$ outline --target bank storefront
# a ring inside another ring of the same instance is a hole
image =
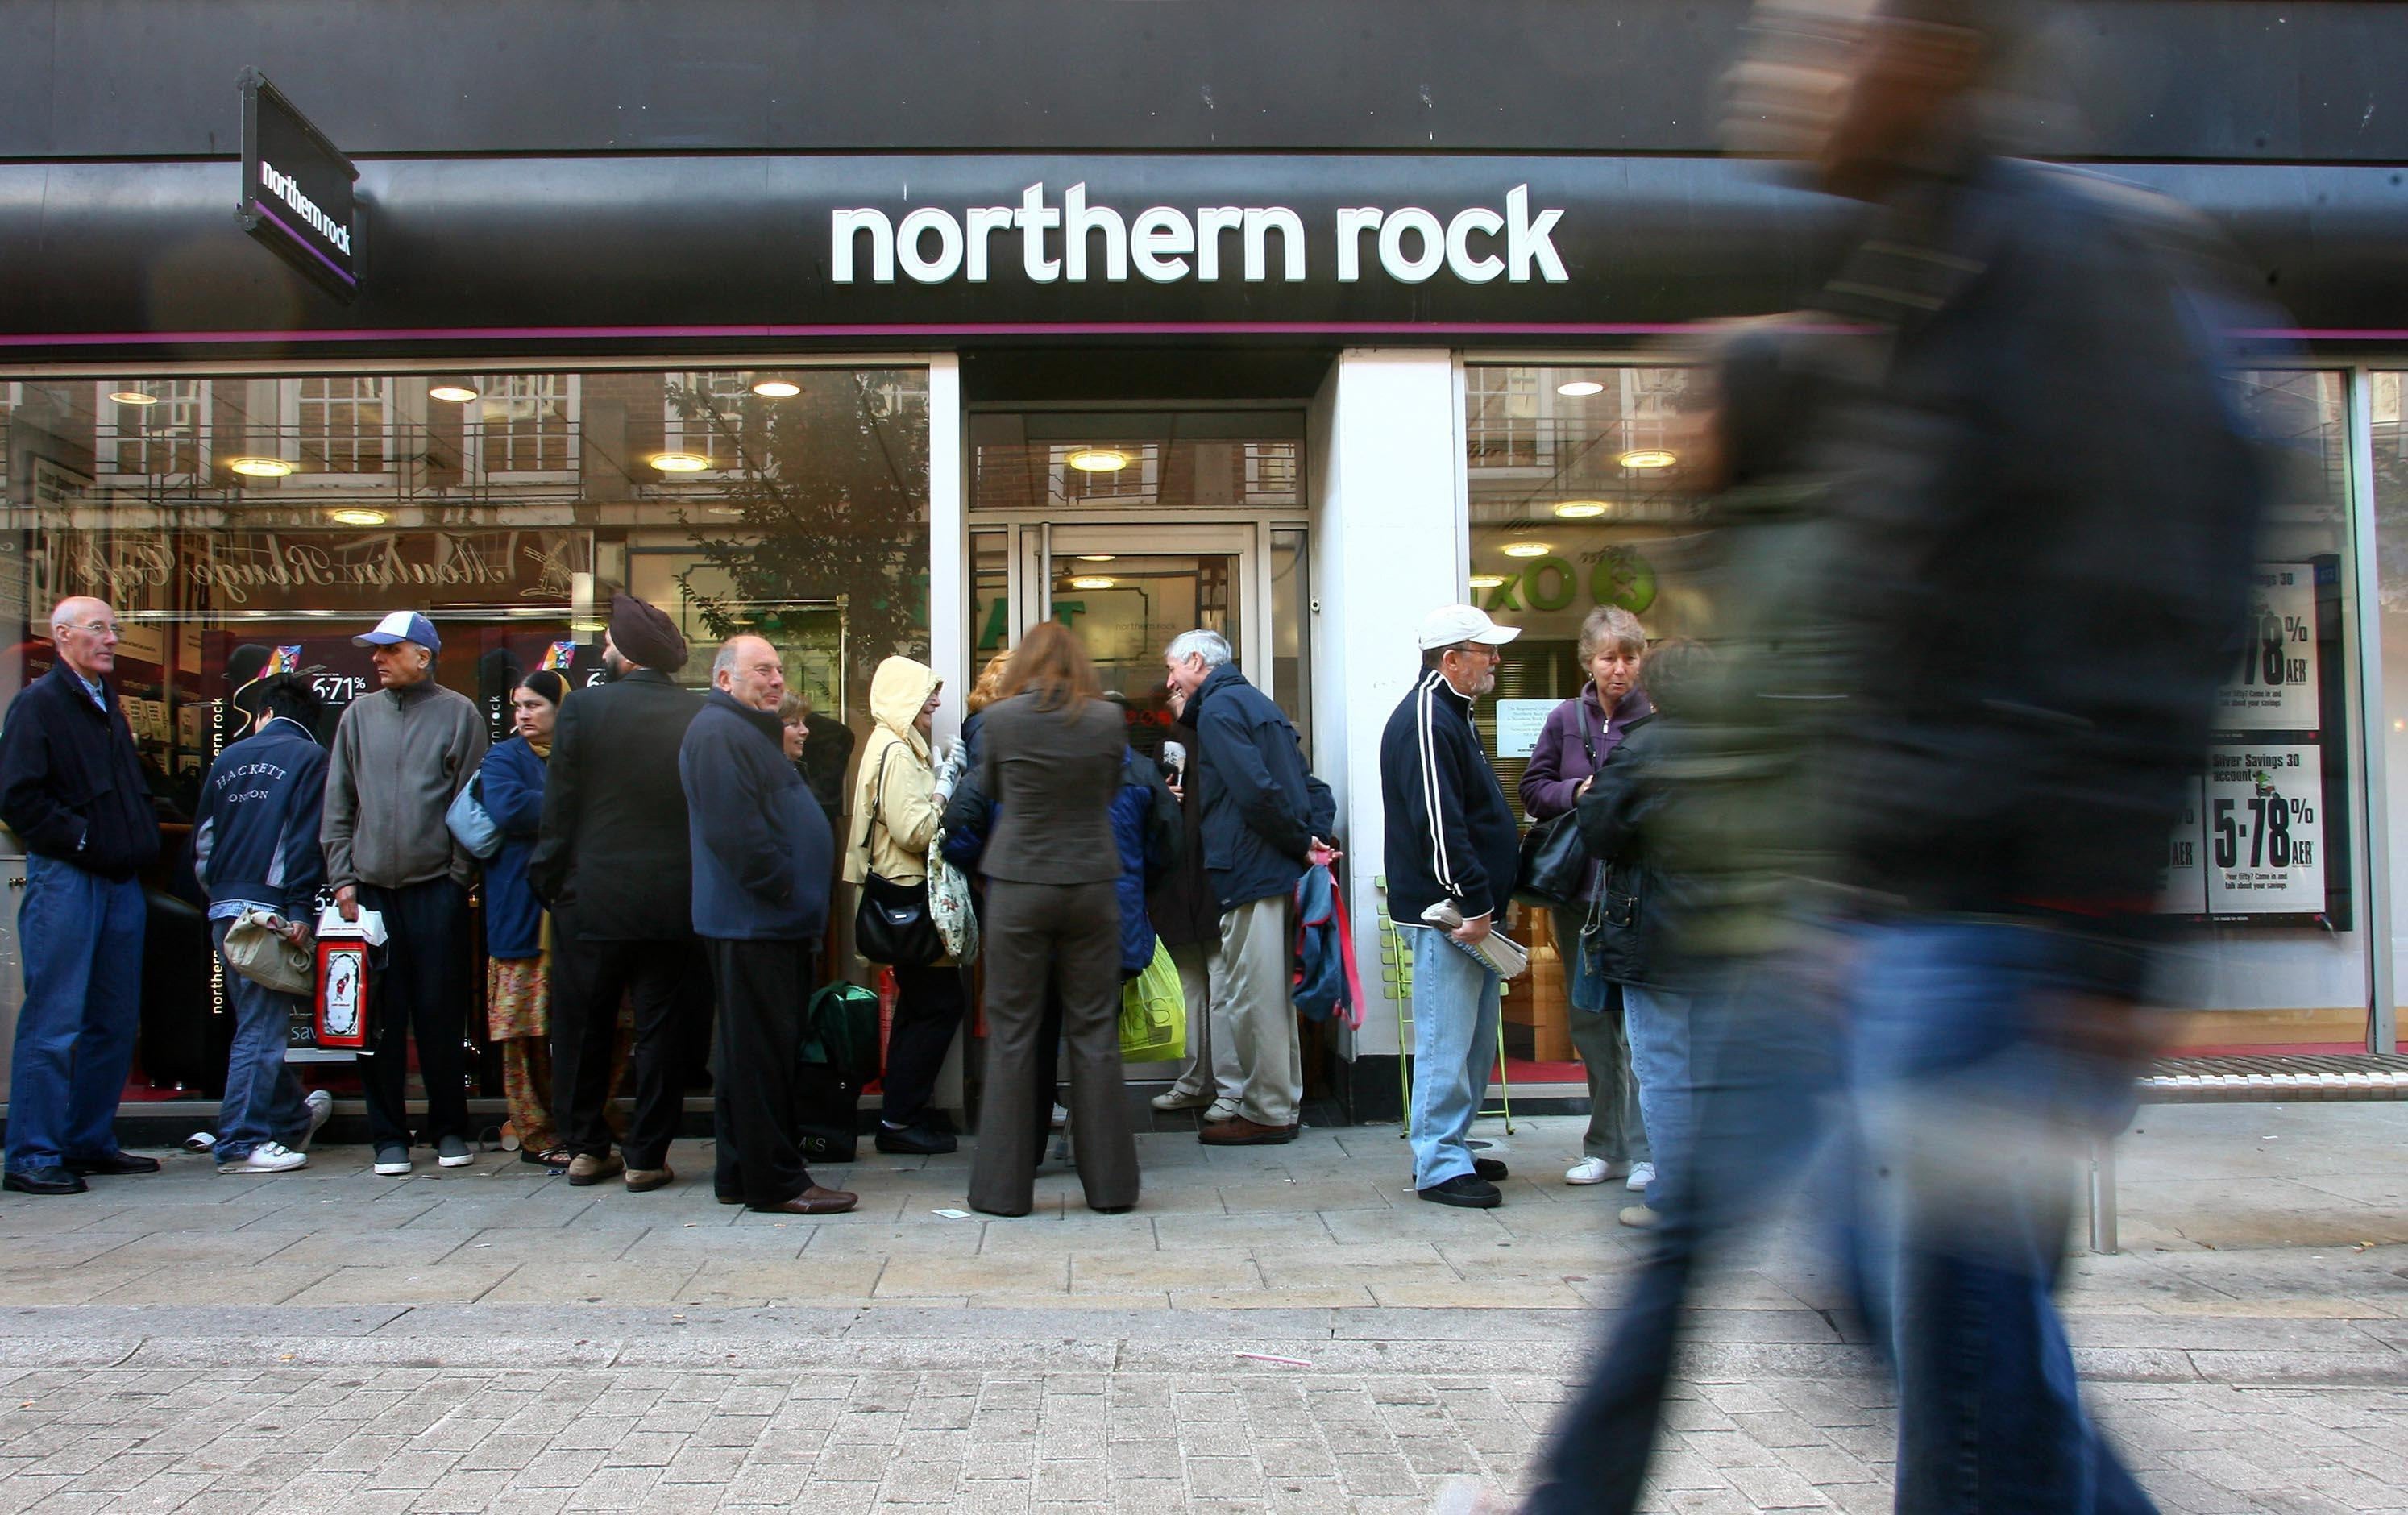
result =
[[[1322,1039],[1312,1080],[1356,1119],[1394,1113],[1398,1021],[1381,923],[1376,734],[1415,673],[1411,626],[1431,606],[1466,597],[1523,628],[1482,722],[1510,792],[1546,706],[1578,689],[1574,637],[1590,608],[1620,604],[1661,636],[1694,627],[1698,468],[1675,422],[1698,378],[1688,339],[1712,321],[1799,305],[1843,213],[1749,164],[1704,156],[1193,152],[361,157],[355,183],[226,160],[0,163],[0,244],[41,250],[0,293],[0,609],[13,623],[0,698],[50,669],[47,607],[69,593],[108,598],[124,626],[120,689],[177,858],[201,772],[228,736],[224,696],[266,657],[308,670],[333,710],[374,686],[354,634],[390,608],[423,610],[444,635],[439,679],[480,702],[500,736],[511,682],[538,666],[599,678],[600,609],[621,587],[666,608],[698,644],[742,627],[770,636],[820,714],[864,735],[870,669],[896,650],[931,660],[949,690],[938,735],[953,736],[976,672],[1039,619],[1068,623],[1095,654],[1143,748],[1163,740],[1159,651],[1177,631],[1211,626],[1297,724],[1339,798],[1352,905],[1372,1000],[1360,1031]],[[2398,870],[2408,854],[2408,559],[2402,346],[2375,327],[2396,276],[2331,254],[2290,217],[2302,196],[2375,197],[2366,169],[2240,164],[2128,172],[2206,204],[2256,260],[2286,269],[2292,357],[2247,378],[2243,402],[2286,459],[2249,633],[2186,826],[2169,844],[2165,909],[2196,922],[2185,1003],[2195,1045],[2391,1046]],[[167,1104],[193,1129],[223,1079],[225,1034],[206,936],[160,868],[133,1102]],[[1544,956],[1507,1011],[1517,1093],[1575,1090],[1561,986]],[[340,1091],[348,1070],[296,1032],[294,1056]],[[0,1039],[21,992],[14,961],[0,970]]]

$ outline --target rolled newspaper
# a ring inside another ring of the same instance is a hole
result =
[[[1477,944],[1465,943],[1452,935],[1465,924],[1465,918],[1450,901],[1440,901],[1424,911],[1423,919],[1426,923],[1449,934],[1448,939],[1506,981],[1517,978],[1529,967],[1527,950],[1496,929]]]

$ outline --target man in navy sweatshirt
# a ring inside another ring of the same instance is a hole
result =
[[[210,900],[208,915],[222,960],[229,929],[246,910],[259,910],[285,922],[288,940],[308,944],[316,893],[326,877],[319,837],[327,757],[314,736],[323,707],[304,678],[288,672],[261,679],[236,691],[229,703],[251,719],[250,735],[222,750],[204,781],[194,834],[194,872]],[[222,978],[236,1020],[214,1156],[220,1172],[268,1175],[306,1167],[308,1141],[332,1111],[332,1095],[322,1090],[307,1095],[285,1060],[290,1026],[300,1001],[239,974],[227,960]]]
[[[83,1193],[86,1176],[156,1172],[159,1162],[122,1151],[113,1122],[130,1068],[137,1022],[147,903],[137,872],[158,857],[159,836],[138,753],[111,680],[121,631],[111,607],[93,597],[62,600],[50,618],[58,665],[15,696],[0,733],[0,818],[18,835],[28,854],[19,921],[25,993],[14,1037],[4,1181],[7,1190],[47,1196]]]
[[[815,983],[813,947],[825,929],[835,859],[832,828],[799,771],[784,757],[778,712],[785,688],[781,655],[765,638],[740,635],[723,644],[712,665],[713,689],[687,728],[678,759],[692,835],[692,922],[706,950],[719,998],[714,1120],[717,1152],[715,1192],[722,1202],[762,1210],[817,1216],[851,1210],[858,1196],[815,1185],[801,1158],[794,1079],[808,1005]]]
[[[1490,1076],[1496,1051],[1501,980],[1466,950],[1503,926],[1517,875],[1517,826],[1470,717],[1477,698],[1493,691],[1502,646],[1520,634],[1466,604],[1433,610],[1418,628],[1425,671],[1389,720],[1382,740],[1381,762],[1389,909],[1412,954],[1412,1000],[1415,1035],[1411,1135],[1416,1191],[1424,1200],[1464,1208],[1495,1208],[1502,1196],[1494,1180],[1509,1176],[1503,1162],[1473,1156],[1465,1140]],[[1463,923],[1451,931],[1425,923],[1426,910],[1450,905]]]

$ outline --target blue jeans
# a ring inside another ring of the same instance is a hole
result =
[[[1416,1189],[1426,1189],[1474,1170],[1474,1159],[1465,1140],[1484,1093],[1495,1060],[1501,984],[1497,977],[1438,929],[1423,926],[1401,928],[1410,936],[1413,955],[1412,1004],[1415,1039],[1410,1136]]]
[[[1839,1007],[1832,941],[1819,938],[1813,947],[1756,963],[1729,964],[1690,998],[1686,1024],[1694,1035],[1690,1093],[1692,1130],[1683,1150],[1656,1142],[1661,1176],[1647,1196],[1660,1218],[1590,1377],[1558,1419],[1524,1510],[1540,1515],[1604,1511],[1624,1515],[1637,1507],[1692,1284],[1699,1265],[1731,1232],[1777,1211],[1784,1192],[1808,1180],[1832,1116],[1828,1108],[1839,1084]]]
[[[65,1158],[100,1157],[119,1151],[113,1124],[130,1071],[137,1025],[147,909],[144,891],[138,879],[111,881],[54,858],[27,856],[26,883],[17,922],[25,989],[12,1052],[6,1165],[10,1170],[57,1165]]]
[[[2121,1130],[2134,1108],[2130,1066],[2077,1047],[2061,1030],[2079,1026],[2084,998],[2121,974],[2122,957],[2064,934],[2007,921],[1928,918],[1862,927],[1849,1062],[1861,1156],[1856,1179],[1857,1269],[1872,1335],[1893,1364],[1900,1409],[1898,1508],[1943,1515],[2045,1511],[2075,1515],[2142,1515],[2155,1508],[2104,1443],[2081,1406],[2073,1364],[2054,1300],[2076,1187],[2074,1164],[2092,1137]]]
[[[261,1142],[270,1140],[294,1148],[308,1136],[308,1119],[305,1092],[285,1060],[292,1014],[298,1005],[296,997],[269,989],[237,973],[224,959],[224,943],[232,920],[217,920],[209,922],[222,963],[225,996],[234,1010],[235,1023],[214,1157],[219,1163],[247,1158]]]
[[[1657,1176],[1646,1190],[1650,1208],[1660,1196],[1667,1170],[1680,1167],[1694,1138],[1691,1004],[1687,996],[1664,990],[1624,985],[1625,1018],[1640,1107]]]

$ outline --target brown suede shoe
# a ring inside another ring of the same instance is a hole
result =
[[[1240,1116],[1234,1116],[1223,1121],[1204,1122],[1199,1128],[1199,1141],[1208,1145],[1271,1145],[1291,1142],[1297,1137],[1297,1126],[1274,1126],[1258,1123]]]
[[[568,1183],[573,1186],[590,1186],[624,1172],[624,1161],[618,1154],[612,1153],[598,1157],[581,1153],[571,1159],[566,1175]]]
[[[657,1169],[628,1167],[624,1173],[625,1187],[631,1193],[647,1193],[663,1188],[673,1182],[676,1177],[674,1171],[665,1164]]]
[[[857,1193],[831,1190],[813,1184],[800,1195],[778,1205],[752,1208],[758,1211],[807,1215],[824,1215],[843,1213],[853,1208],[858,1203]]]

